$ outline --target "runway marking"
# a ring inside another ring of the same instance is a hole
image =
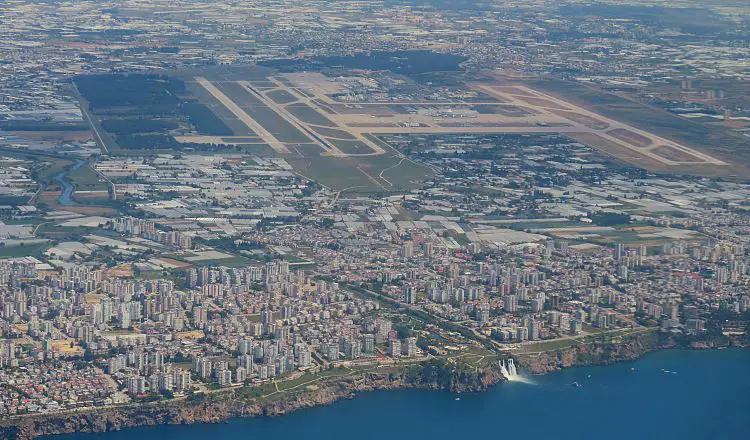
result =
[[[204,77],[195,77],[196,82],[210,93],[238,118],[244,124],[263,139],[269,146],[278,152],[284,154],[289,154],[290,152],[288,148],[274,136],[247,114],[242,108]]]

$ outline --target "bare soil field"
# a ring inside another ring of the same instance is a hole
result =
[[[133,270],[131,264],[124,264],[111,268],[105,270],[105,276],[112,277],[129,277],[133,276]]]
[[[111,216],[116,214],[116,210],[105,206],[71,205],[62,205],[57,202],[61,194],[60,188],[53,187],[42,192],[38,198],[38,201],[46,203],[49,208],[53,210],[62,210],[74,212],[85,215],[92,215]],[[75,191],[73,195],[74,199],[76,196]]]

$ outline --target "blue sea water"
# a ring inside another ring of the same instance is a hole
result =
[[[218,425],[165,426],[139,428],[104,434],[80,434],[50,437],[57,440],[149,440],[248,439],[252,438],[301,439],[393,440],[398,439],[495,439],[514,438],[537,439],[667,439],[696,440],[725,438],[750,440],[750,350],[730,349],[714,351],[667,351],[649,355],[637,361],[608,366],[572,368],[561,372],[533,378],[533,383],[506,383],[485,393],[467,394],[413,390],[372,392],[327,406],[299,411],[287,416],[273,418],[237,419]]]

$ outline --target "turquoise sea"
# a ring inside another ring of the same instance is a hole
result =
[[[501,439],[505,438],[558,439],[750,439],[750,350],[729,349],[713,351],[667,351],[649,355],[637,361],[601,367],[582,367],[533,378],[533,383],[506,383],[482,394],[460,394],[415,390],[372,392],[328,406],[298,411],[290,415],[274,418],[236,419],[217,425],[165,426],[131,429],[119,432],[100,434],[82,434],[48,437],[57,440],[143,440],[252,439],[344,439],[367,440],[422,439]]]

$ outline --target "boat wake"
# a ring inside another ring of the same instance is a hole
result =
[[[529,384],[535,384],[532,380],[519,374],[515,365],[513,359],[508,359],[507,363],[501,359],[499,362],[501,372],[506,379],[511,382],[517,382]]]

